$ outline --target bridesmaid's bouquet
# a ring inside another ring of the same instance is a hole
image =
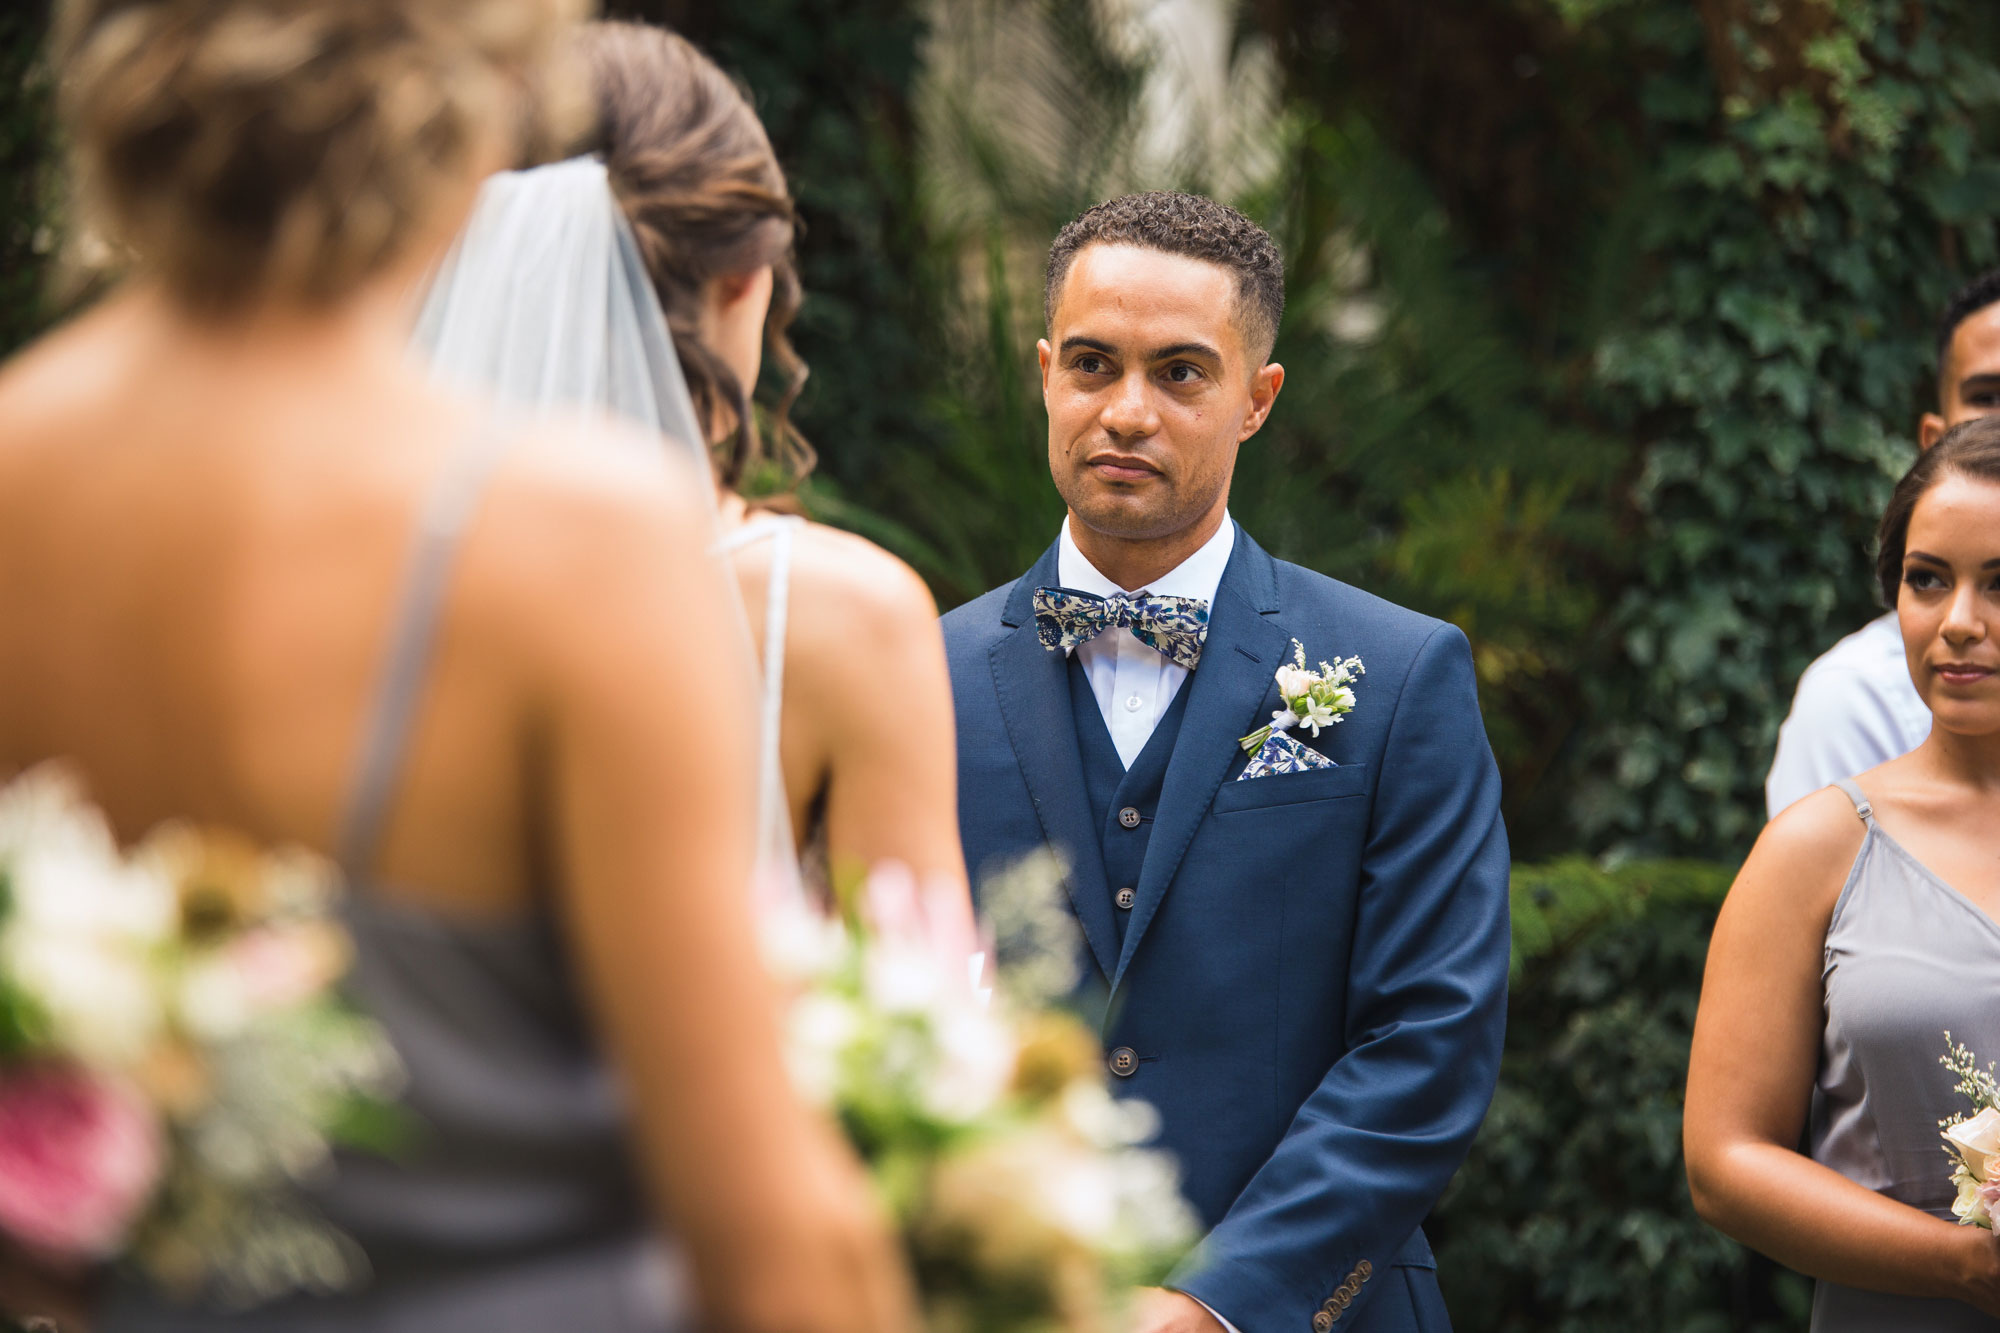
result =
[[[929,893],[899,867],[879,867],[832,918],[801,905],[769,917],[768,956],[792,992],[787,1051],[795,1081],[810,1097],[834,1112],[871,1171],[898,1222],[933,1333],[1074,1333],[1108,1327],[1132,1289],[1159,1282],[1196,1238],[1195,1217],[1179,1193],[1177,1169],[1167,1155],[1140,1147],[1158,1128],[1151,1107],[1110,1097],[1100,1045],[1089,1028],[1054,1005],[1075,983],[1079,941],[1061,902],[1061,865],[1043,856],[989,882],[983,895],[1002,963],[998,990],[981,985],[987,957],[961,893]]]
[[[295,1289],[332,1290],[356,1277],[359,1260],[350,1241],[308,1211],[288,1187],[325,1168],[335,1142],[380,1142],[397,1121],[389,1103],[402,1072],[383,1035],[334,996],[352,951],[331,910],[338,880],[322,860],[304,853],[267,853],[240,838],[173,823],[159,827],[128,855],[67,773],[44,765],[0,788],[0,1238],[56,1273],[75,1273],[104,1260],[127,1258],[168,1289],[247,1305]]]
[[[1946,1032],[1947,1052],[1939,1062],[1960,1078],[1955,1090],[1973,1101],[1977,1113],[1955,1115],[1941,1124],[1946,1150],[1953,1163],[1952,1182],[1958,1191],[1952,1209],[1960,1224],[1994,1230],[1996,1211],[2000,1211],[2000,1088],[1993,1061],[1981,1068],[1969,1048],[1956,1042]]]

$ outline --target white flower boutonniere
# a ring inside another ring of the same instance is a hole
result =
[[[1357,705],[1352,683],[1366,671],[1361,659],[1353,655],[1336,663],[1320,662],[1318,671],[1307,671],[1303,645],[1293,640],[1294,662],[1280,666],[1274,676],[1285,706],[1273,713],[1271,723],[1239,739],[1244,751],[1254,757],[1274,734],[1303,726],[1317,739],[1322,729],[1338,722]]]

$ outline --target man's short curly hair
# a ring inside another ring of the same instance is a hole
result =
[[[1940,318],[1936,338],[1937,370],[1941,377],[1948,373],[1951,345],[1958,329],[1965,321],[1985,308],[2000,302],[2000,267],[1981,273],[1954,293]]]
[[[1283,258],[1268,232],[1237,210],[1202,196],[1176,192],[1152,191],[1123,196],[1093,206],[1061,229],[1050,249],[1045,287],[1045,323],[1052,327],[1058,295],[1077,254],[1091,244],[1129,245],[1211,262],[1235,273],[1238,285],[1238,315],[1246,342],[1258,363],[1269,355],[1285,308]]]

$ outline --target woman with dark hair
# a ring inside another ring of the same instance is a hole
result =
[[[595,143],[659,298],[713,460],[729,548],[765,668],[765,849],[789,858],[802,845],[825,850],[830,871],[845,875],[885,862],[901,863],[957,904],[965,901],[965,873],[957,826],[953,717],[942,640],[929,592],[907,565],[860,537],[791,516],[745,496],[787,495],[810,470],[814,455],[788,418],[807,371],[785,335],[801,299],[792,257],[794,207],[766,133],[739,87],[676,33],[633,23],[605,22],[589,25],[581,42],[600,114]],[[752,401],[767,354],[784,379],[783,392],[767,411]]]
[[[2000,642],[2000,419],[1984,418],[1953,427],[1898,483],[1880,526],[1877,574],[1883,600],[1896,612],[1913,681],[1935,721],[1929,738],[1914,751],[1796,802],[1766,827],[1730,891],[1711,943],[1691,1059],[1684,1131],[1688,1178],[1697,1210],[1721,1231],[1818,1280],[1811,1327],[1817,1333],[2000,1329],[2000,1243],[1991,1231],[1953,1224],[1956,1193],[1938,1123],[1970,1108],[1941,1062],[1950,1036],[1986,1059],[2000,1058]]]
[[[101,303],[0,369],[0,777],[55,759],[70,764],[123,837],[180,818],[339,858],[356,957],[351,998],[385,1030],[407,1068],[411,1142],[395,1157],[343,1156],[313,1194],[373,1270],[366,1289],[235,1312],[122,1288],[102,1313],[102,1328],[496,1333],[563,1328],[655,1333],[683,1327],[860,1333],[909,1327],[908,1297],[893,1244],[856,1163],[790,1090],[747,905],[753,762],[731,724],[752,707],[733,591],[708,554],[712,479],[663,461],[655,440],[582,423],[516,426],[412,370],[405,355],[409,293],[464,220],[480,181],[514,154],[521,99],[573,32],[565,0],[65,0],[57,13],[66,117],[93,223],[133,257],[133,276]],[[659,1222],[689,1261],[670,1267]]]

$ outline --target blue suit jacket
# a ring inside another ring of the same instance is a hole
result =
[[[1087,803],[1064,658],[1037,641],[1031,591],[1058,582],[1053,546],[1029,573],[944,617],[959,736],[961,824],[972,872],[1052,844],[1072,866],[1067,891],[1092,955],[1107,1048],[1131,1047],[1139,1065],[1115,1090],[1150,1101],[1162,1115],[1161,1143],[1180,1159],[1185,1193],[1211,1229],[1202,1249],[1171,1280],[1248,1333],[1311,1333],[1312,1329],[1435,1330],[1448,1327],[1420,1223],[1460,1163],[1485,1112],[1498,1074],[1509,951],[1507,846],[1499,812],[1499,781],[1481,722],[1468,643],[1458,629],[1270,556],[1239,529],[1176,743],[1121,948],[1097,829]],[[1312,663],[1358,654],[1366,667],[1353,713],[1312,742],[1339,767],[1235,782],[1247,760],[1237,742],[1280,706],[1273,676],[1298,639]]]

